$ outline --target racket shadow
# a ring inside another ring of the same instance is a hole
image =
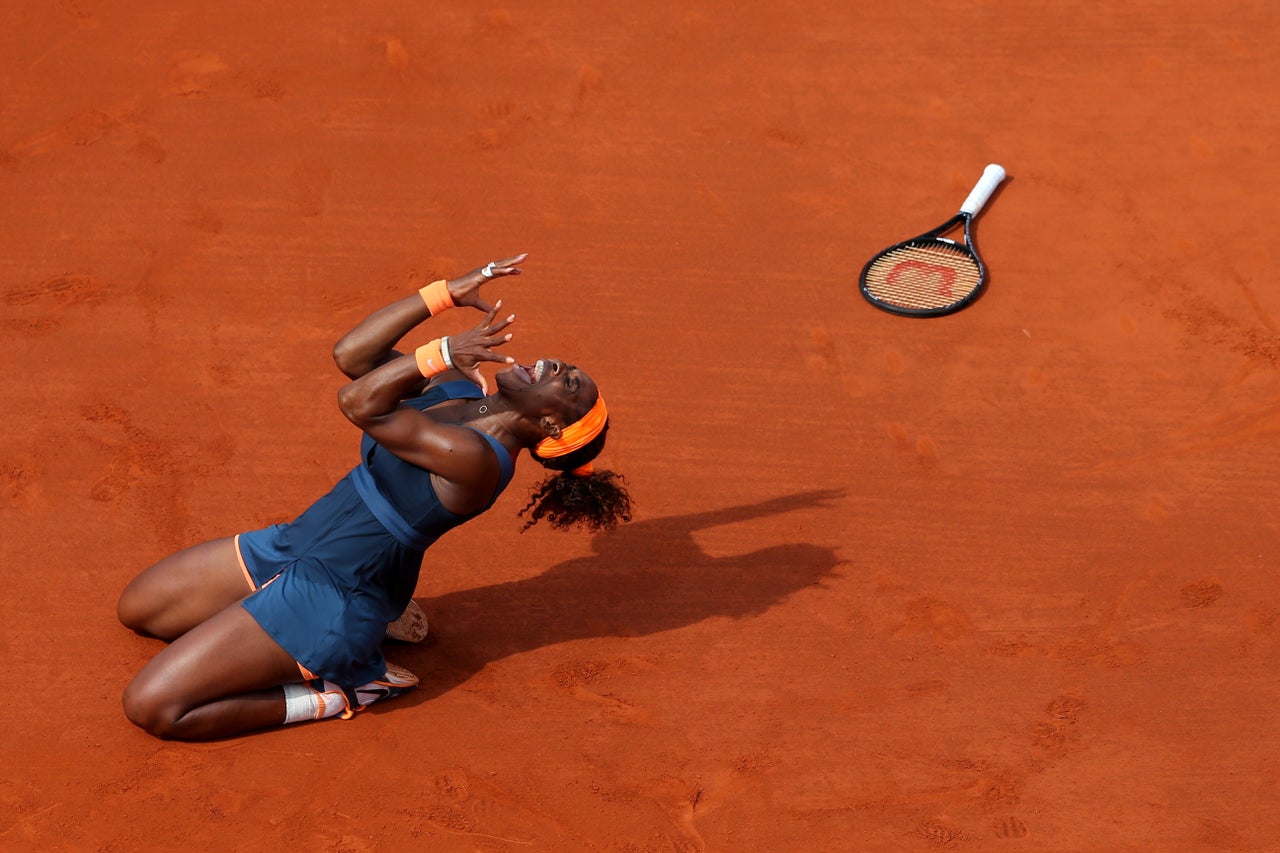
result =
[[[794,594],[831,576],[841,562],[833,549],[806,543],[773,545],[740,555],[717,557],[705,553],[693,537],[700,530],[829,504],[843,493],[838,490],[815,490],[713,511],[635,522],[593,537],[593,555],[565,561],[532,578],[460,591],[419,601],[431,623],[432,637],[422,647],[389,642],[384,649],[391,659],[419,673],[422,685],[395,705],[415,704],[449,692],[495,661],[544,646],[576,640],[607,637],[640,637],[695,624],[714,617],[743,618],[762,614]]]

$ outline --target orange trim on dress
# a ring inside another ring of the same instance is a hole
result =
[[[251,593],[259,590],[250,574],[240,548],[240,534],[236,534],[234,538],[234,545],[238,562]],[[303,681],[311,681],[318,678],[299,662],[295,661],[302,676]],[[279,573],[269,580],[263,587],[267,586],[280,577]]]
[[[234,538],[234,545],[238,562],[250,591],[257,591],[258,588],[251,575],[248,569],[240,548],[240,534],[236,534]]]

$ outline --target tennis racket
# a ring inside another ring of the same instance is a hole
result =
[[[971,231],[971,224],[1006,174],[1001,166],[991,163],[985,170],[956,215],[938,227],[881,251],[866,264],[860,276],[860,289],[865,298],[876,307],[895,314],[920,317],[942,316],[961,309],[977,298],[986,278],[986,269],[978,253]],[[958,243],[942,236],[962,224],[964,229],[964,244]]]

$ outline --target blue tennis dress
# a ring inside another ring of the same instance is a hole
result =
[[[265,631],[311,673],[350,690],[384,676],[387,667],[380,648],[388,623],[400,617],[415,590],[425,550],[442,535],[485,510],[461,517],[441,506],[428,471],[400,459],[366,435],[361,442],[361,463],[294,521],[239,535],[236,540],[241,560],[255,590],[242,604]],[[439,385],[405,403],[422,411],[448,399],[479,399],[483,394],[473,382],[457,381]],[[514,463],[503,444],[481,432],[501,462],[501,476],[489,507],[509,483]]]

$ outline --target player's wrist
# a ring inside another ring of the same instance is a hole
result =
[[[419,290],[419,294],[428,309],[430,316],[436,316],[446,310],[455,306],[454,298],[445,279],[441,279],[432,282]]]
[[[453,367],[452,355],[450,351],[448,337],[433,340],[416,348],[414,352],[414,357],[419,371],[424,378],[430,378],[446,371]]]

